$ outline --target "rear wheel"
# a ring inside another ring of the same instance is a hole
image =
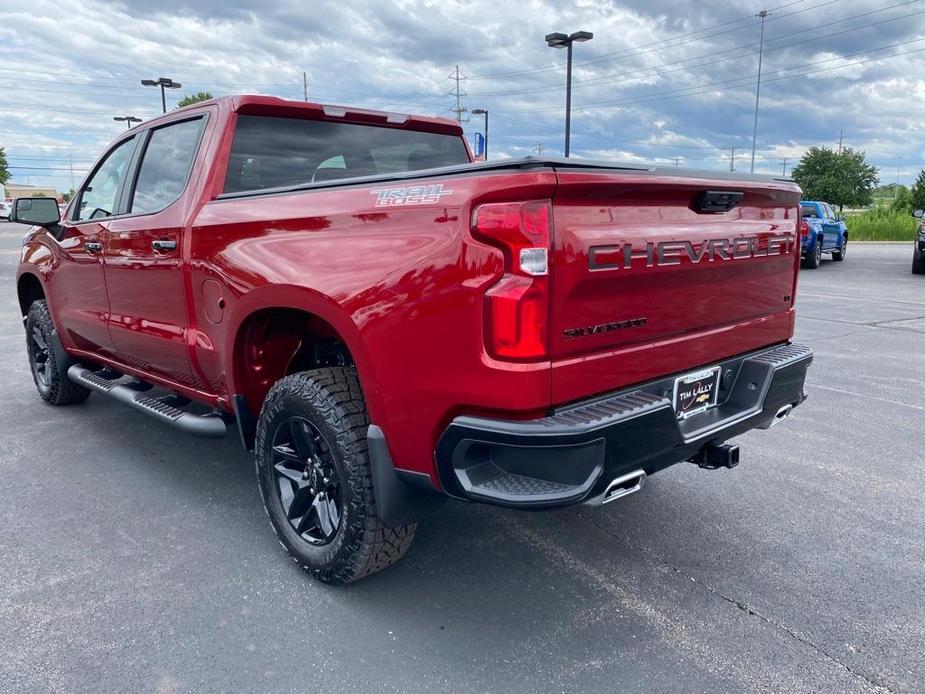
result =
[[[815,269],[820,266],[822,258],[822,237],[817,237],[814,244],[812,253],[807,255],[804,261],[804,267],[811,269]]]
[[[67,365],[58,362],[61,351],[55,349],[58,338],[45,300],[35,300],[31,306],[26,319],[27,351],[32,375],[39,394],[47,402],[53,405],[64,405],[82,403],[89,397],[90,391],[75,383],[68,378],[66,371]]]
[[[281,543],[297,563],[322,581],[337,584],[349,583],[387,567],[402,557],[411,545],[416,526],[412,524],[396,528],[384,528],[377,516],[367,449],[368,416],[356,371],[350,368],[325,368],[293,374],[277,382],[266,397],[259,420],[255,446],[258,480],[266,511]]]
[[[844,237],[840,248],[833,250],[832,255],[832,259],[835,261],[844,261],[847,251],[847,247],[848,241],[847,237]]]

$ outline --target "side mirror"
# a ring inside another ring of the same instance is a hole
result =
[[[913,216],[917,218],[923,218],[923,215],[925,215],[925,210],[921,209],[917,209],[912,212]]]
[[[11,222],[47,227],[58,224],[60,220],[60,211],[56,200],[52,198],[15,198],[10,218]]]
[[[845,221],[845,217],[842,215],[837,215],[836,217],[836,221],[840,222],[844,222]]]

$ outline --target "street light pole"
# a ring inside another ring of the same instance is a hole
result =
[[[161,91],[162,101],[162,112],[166,114],[166,104],[165,89],[169,88],[173,89],[180,88],[181,84],[172,80],[171,78],[159,77],[157,80],[149,79],[141,80],[141,84],[144,86],[159,86]]]
[[[470,112],[475,115],[484,115],[484,160],[487,161],[488,157],[489,124],[489,113],[487,109],[474,109]]]
[[[573,44],[570,40],[567,47],[567,77],[566,100],[565,129],[565,137],[564,156],[568,159],[570,152],[570,134],[571,112],[571,99],[572,67]]]
[[[589,41],[593,38],[593,32],[579,31],[568,35],[561,33],[552,33],[545,36],[548,47],[557,48],[567,48],[567,73],[566,96],[565,137],[564,154],[566,158],[570,156],[571,95],[572,67],[573,43]]]
[[[131,116],[118,116],[113,118],[114,121],[125,122],[128,130],[132,128],[132,123],[138,123],[142,122],[142,119],[137,117]]]
[[[771,14],[766,10],[762,10],[757,16],[761,18],[759,57],[758,74],[757,80],[753,130],[753,143],[751,155],[751,163],[750,172],[754,173],[755,164],[756,146],[760,92],[763,57],[763,44],[766,18]]]

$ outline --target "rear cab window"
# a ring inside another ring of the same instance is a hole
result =
[[[468,164],[470,157],[460,136],[361,124],[269,116],[239,115],[224,188],[224,193],[235,193],[365,176],[392,174],[435,167]]]
[[[819,214],[815,205],[808,205],[804,204],[801,207],[802,216],[808,218],[819,218]]]

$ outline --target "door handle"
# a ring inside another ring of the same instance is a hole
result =
[[[84,247],[88,252],[92,253],[96,253],[102,250],[102,243],[93,241],[88,241],[84,243]]]
[[[175,250],[177,246],[177,242],[174,240],[159,239],[152,241],[152,248],[157,251],[170,251]]]

